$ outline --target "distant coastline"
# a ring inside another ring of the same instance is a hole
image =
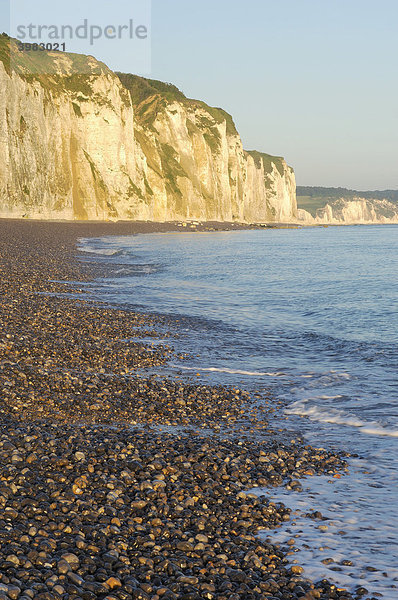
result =
[[[398,190],[370,191],[358,191],[345,188],[337,188],[302,186],[297,186],[296,193],[298,212],[299,218],[307,224],[375,224],[391,224],[398,223]]]

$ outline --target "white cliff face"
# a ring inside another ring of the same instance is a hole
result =
[[[371,199],[358,198],[350,199],[341,198],[325,205],[326,206],[317,210],[314,218],[309,212],[302,209],[298,209],[298,220],[306,225],[326,224],[337,225],[368,224],[393,224],[398,223],[398,206],[389,200]]]
[[[247,155],[246,176],[246,189],[245,214],[249,217],[248,220],[259,221],[291,222],[297,220],[297,210],[295,192],[296,186],[294,172],[283,159],[275,157],[275,163],[269,156],[257,153],[259,160],[254,160],[251,154]],[[261,218],[250,218],[256,215]]]
[[[29,82],[14,73],[8,74],[0,62],[0,119],[1,135],[0,158],[0,216],[24,216],[33,218],[100,219],[117,216],[121,205],[125,213],[130,201],[136,211],[140,201],[128,191],[137,178],[135,154],[136,150],[133,132],[133,111],[128,98],[115,77],[107,70],[91,79],[89,92],[84,85],[81,90],[68,90],[42,86],[39,81]]]
[[[21,54],[21,65],[12,71],[0,61],[0,217],[20,217],[50,219],[145,219],[158,221],[180,219],[262,221],[290,221],[296,219],[295,184],[293,171],[281,158],[244,151],[230,116],[219,109],[213,109],[200,102],[188,100],[180,93],[178,100],[156,91],[138,103],[115,74],[91,57],[76,55],[45,53],[52,66],[46,75],[30,76]],[[78,75],[82,62],[91,69],[91,75]],[[140,78],[134,78],[135,85],[148,84]],[[6,42],[1,35],[0,45]]]
[[[287,222],[297,219],[297,208],[295,192],[296,192],[296,183],[293,169],[287,165],[283,160],[283,174],[282,176],[274,163],[272,171],[267,177],[268,184],[265,189],[269,191],[269,202],[276,222]]]
[[[257,165],[250,154],[244,151],[239,135],[228,125],[227,121],[213,116],[201,107],[174,101],[158,111],[150,129],[137,125],[136,134],[146,159],[140,165],[156,200],[154,218],[162,219],[173,218],[177,219],[192,218],[204,220],[234,220],[256,222],[281,220],[288,221],[296,218],[295,182],[293,170],[280,158],[281,173],[269,157],[265,166],[260,158]]]
[[[298,208],[297,209],[297,221],[303,225],[312,225],[316,224],[316,222],[314,218],[311,214],[311,213],[304,209]]]

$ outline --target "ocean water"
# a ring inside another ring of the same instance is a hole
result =
[[[310,477],[303,481],[304,492],[258,490],[291,507],[295,518],[272,535],[283,544],[292,537],[297,540],[291,558],[305,568],[304,574],[315,579],[327,578],[352,591],[361,586],[388,600],[398,599],[398,226],[387,225],[202,233],[159,234],[81,239],[79,248],[84,259],[104,262],[106,277],[89,284],[88,289],[94,298],[144,311],[170,315],[177,337],[171,342],[178,351],[190,353],[189,359],[167,365],[166,373],[185,373],[205,382],[243,385],[249,389],[271,389],[283,404],[276,417],[284,425],[303,434],[310,443],[321,447],[346,450],[359,456],[350,460],[349,474],[338,479]],[[313,521],[303,516],[309,509],[322,511],[329,521]]]

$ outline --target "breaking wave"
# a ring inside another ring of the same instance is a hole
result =
[[[116,250],[111,248],[98,248],[92,247],[88,245],[80,245],[78,248],[79,251],[89,254],[94,254],[100,256],[109,256],[111,257],[125,255],[124,251],[120,249]]]
[[[377,421],[366,421],[350,413],[333,408],[314,405],[308,405],[309,399],[296,401],[284,411],[289,414],[309,417],[311,420],[323,423],[329,423],[352,427],[359,428],[361,432],[370,435],[377,435],[391,437],[398,437],[398,430],[385,427]],[[318,398],[326,399],[340,398],[340,395],[328,397],[321,396]]]
[[[178,365],[169,365],[179,369],[203,372],[215,372],[231,374],[236,374],[250,376],[262,376],[279,377],[283,377],[287,375],[286,373],[282,372],[268,372],[248,371],[235,369],[210,367],[206,368],[196,367],[190,367]]]

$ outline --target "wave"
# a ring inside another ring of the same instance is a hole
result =
[[[151,264],[137,264],[133,265],[128,265],[124,267],[120,267],[110,272],[115,275],[131,275],[150,274],[155,273],[159,271],[159,266]]]
[[[344,397],[341,395],[319,395],[321,396],[316,396],[312,398],[307,399],[309,400],[324,399],[338,399]]]
[[[315,421],[323,423],[329,423],[359,428],[364,433],[370,435],[376,435],[390,437],[398,437],[398,430],[385,427],[376,421],[365,421],[352,414],[332,408],[319,407],[315,405],[311,406],[307,406],[308,400],[299,400],[284,410],[288,414],[306,416]],[[338,396],[328,398],[338,398]],[[321,395],[319,398],[323,398]]]
[[[286,373],[282,372],[262,372],[252,371],[238,370],[227,368],[220,368],[212,367],[204,368],[194,367],[190,367],[178,365],[169,365],[172,367],[187,370],[195,371],[216,372],[232,374],[237,374],[251,376],[262,376],[279,377],[286,376]]]
[[[305,378],[312,379],[306,385],[306,389],[311,388],[324,387],[328,387],[351,380],[352,376],[345,372],[338,372],[334,370],[329,370],[331,371],[316,373],[298,375],[300,379]]]
[[[89,254],[93,254],[101,256],[120,256],[125,254],[125,253],[122,249],[117,250],[109,248],[95,248],[88,246],[79,246],[78,249],[79,251],[84,252]]]

